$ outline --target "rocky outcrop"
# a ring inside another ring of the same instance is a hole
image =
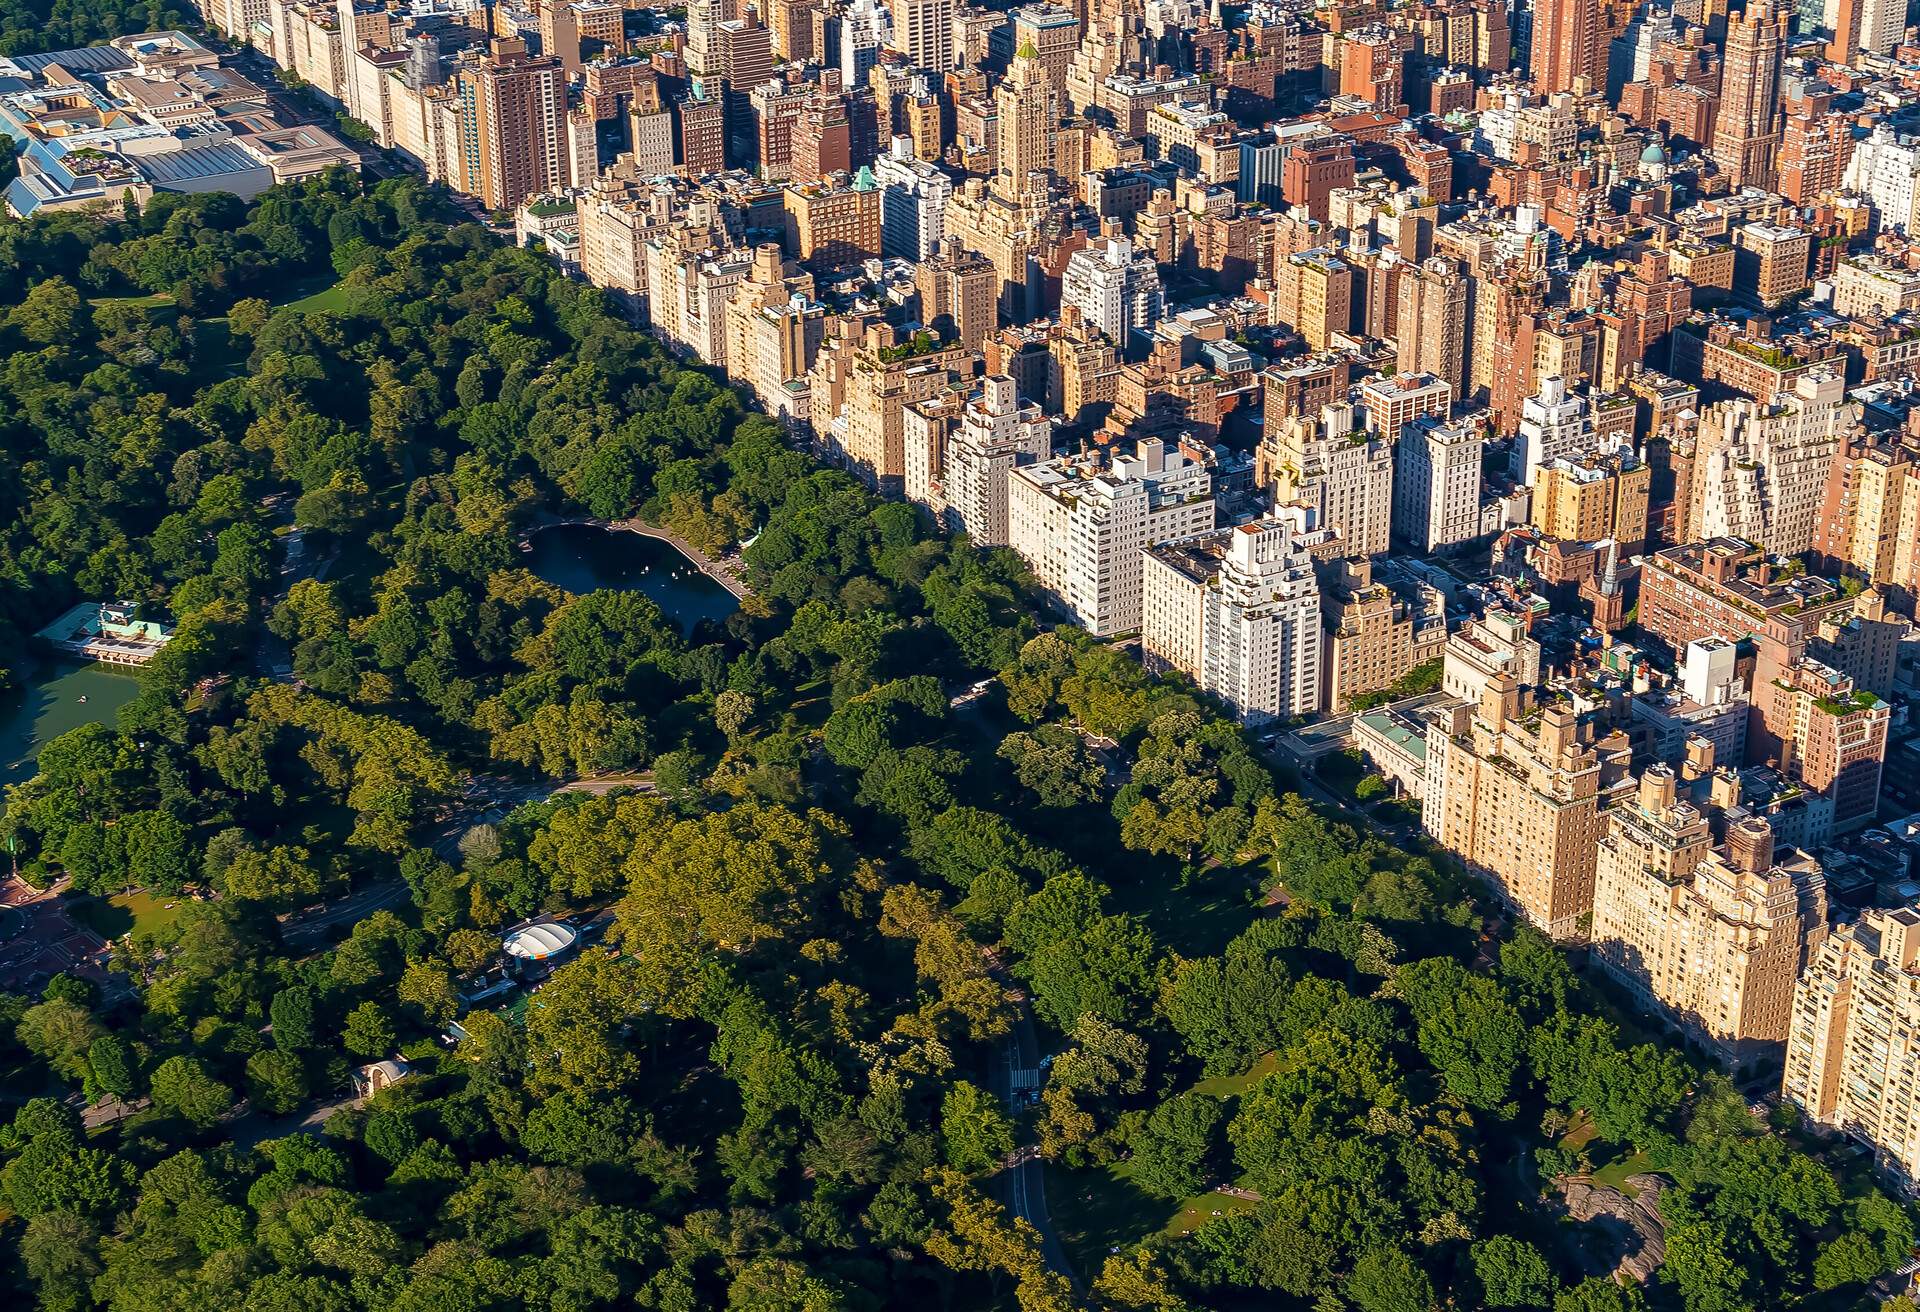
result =
[[[1578,1222],[1604,1225],[1611,1221],[1620,1241],[1621,1254],[1614,1268],[1615,1277],[1628,1277],[1639,1283],[1648,1280],[1664,1261],[1664,1224],[1657,1207],[1666,1183],[1657,1175],[1642,1173],[1627,1177],[1628,1192],[1598,1184],[1586,1177],[1563,1177],[1557,1181],[1568,1215]]]

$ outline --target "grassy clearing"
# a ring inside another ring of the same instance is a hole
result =
[[[1195,1083],[1191,1091],[1217,1098],[1237,1097],[1243,1094],[1259,1080],[1277,1068],[1277,1056],[1271,1052],[1257,1060],[1249,1070],[1237,1075],[1216,1077]]]
[[[1598,1129],[1586,1112],[1582,1110],[1575,1113],[1567,1131],[1558,1142],[1559,1148],[1569,1151],[1577,1151],[1590,1145],[1598,1138]]]
[[[88,304],[96,309],[111,305],[122,305],[141,308],[154,309],[164,306],[170,307],[175,304],[173,296],[165,293],[153,293],[114,297],[94,297],[88,299]]]
[[[1124,880],[1116,874],[1107,876],[1113,890],[1110,909],[1140,916],[1160,942],[1190,959],[1217,954],[1246,928],[1252,917],[1248,894],[1268,880],[1263,862],[1206,868],[1181,881],[1177,878]]]
[[[1593,1171],[1591,1178],[1595,1184],[1613,1188],[1632,1198],[1638,1196],[1638,1189],[1626,1182],[1629,1176],[1653,1170],[1652,1160],[1642,1153],[1635,1153]]]
[[[1048,1207],[1054,1226],[1076,1269],[1088,1277],[1095,1276],[1115,1249],[1122,1251],[1154,1235],[1181,1235],[1197,1229],[1213,1220],[1258,1206],[1251,1200],[1211,1191],[1176,1203],[1149,1195],[1132,1181],[1130,1162],[1108,1167],[1077,1170],[1051,1165],[1046,1170]]]
[[[302,313],[316,312],[335,313],[344,313],[348,308],[349,289],[342,283],[336,282],[293,300],[278,303],[278,307]]]
[[[112,940],[130,932],[146,934],[166,928],[177,920],[191,899],[181,896],[164,898],[141,892],[120,894],[110,898],[80,897],[72,900],[70,911],[75,919],[106,939]]]

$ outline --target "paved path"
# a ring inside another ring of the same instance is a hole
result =
[[[1024,1145],[1011,1154],[1003,1175],[1009,1209],[1032,1224],[1040,1237],[1043,1256],[1049,1267],[1073,1283],[1077,1291],[1082,1285],[1052,1223],[1046,1195],[1045,1165],[1030,1145]],[[1027,1003],[1023,999],[1019,1019],[1004,1046],[998,1072],[999,1093],[1012,1106],[1012,1076],[1015,1069],[1034,1070],[1040,1058],[1040,1048]]]
[[[446,861],[458,860],[458,842],[474,825],[493,822],[519,805],[561,793],[580,792],[600,796],[625,787],[644,793],[653,791],[652,771],[571,780],[557,784],[547,781],[521,781],[500,777],[485,777],[482,782],[488,785],[485,801],[439,829],[430,847]],[[345,896],[311,911],[294,913],[281,922],[282,937],[289,945],[309,946],[336,927],[353,924],[379,910],[404,902],[410,894],[404,880],[394,877],[362,885]]]

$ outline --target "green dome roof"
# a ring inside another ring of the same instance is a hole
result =
[[[1639,156],[1641,164],[1663,164],[1667,162],[1666,152],[1659,142],[1651,140]]]

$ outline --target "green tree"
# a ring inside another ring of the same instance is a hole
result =
[[[1474,1273],[1481,1287],[1483,1305],[1490,1308],[1549,1308],[1559,1287],[1550,1267],[1538,1249],[1524,1240],[1505,1235],[1496,1235],[1472,1244],[1470,1252]]]
[[[88,1087],[97,1094],[107,1094],[124,1099],[133,1096],[138,1087],[138,1074],[135,1056],[124,1040],[114,1034],[102,1034],[94,1039],[88,1050]]]
[[[313,1046],[316,1039],[316,1011],[314,991],[306,985],[295,984],[280,990],[273,996],[269,1009],[274,1044],[282,1049],[299,1050]]]
[[[1188,1091],[1164,1102],[1149,1115],[1132,1143],[1135,1182],[1152,1194],[1172,1200],[1182,1200],[1201,1192],[1215,1177],[1223,1144],[1224,1105],[1216,1098]]]
[[[397,1038],[393,1022],[385,1008],[376,1002],[369,1000],[359,1004],[346,1015],[341,1040],[347,1051],[369,1060],[379,1059],[392,1051]]]
[[[1647,1302],[1637,1285],[1624,1285],[1609,1277],[1596,1276],[1561,1291],[1554,1299],[1553,1312],[1645,1312]]]
[[[308,1095],[307,1078],[303,1062],[296,1054],[284,1049],[264,1049],[250,1055],[246,1063],[247,1086],[250,1100],[272,1115],[284,1115],[302,1103]]]
[[[1435,1298],[1431,1280],[1410,1255],[1400,1249],[1373,1249],[1359,1257],[1346,1283],[1346,1295],[1361,1312],[1430,1312]]]
[[[218,1122],[234,1104],[232,1090],[211,1075],[199,1059],[187,1056],[174,1056],[161,1063],[153,1072],[150,1083],[151,1095],[156,1105],[177,1114],[197,1128],[205,1129]]]
[[[1013,1125],[991,1094],[964,1080],[956,1080],[944,1095],[941,1108],[941,1130],[948,1162],[957,1169],[971,1173],[983,1172],[1004,1158],[1013,1148]]]

